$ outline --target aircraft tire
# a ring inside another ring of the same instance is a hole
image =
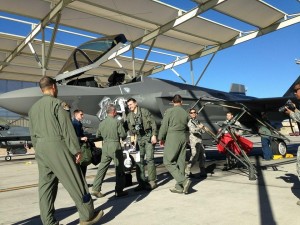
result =
[[[11,161],[11,156],[5,156],[5,160],[7,161]]]
[[[287,152],[287,147],[286,143],[282,140],[278,139],[279,140],[272,140],[271,143],[271,150],[272,150],[274,155],[280,155],[285,156]]]

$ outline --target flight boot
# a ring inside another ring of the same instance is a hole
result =
[[[180,190],[174,187],[175,188],[170,188],[169,190],[173,193],[182,194],[183,192],[183,190]]]
[[[158,187],[157,183],[154,181],[149,181],[149,186],[151,191],[152,190]]]
[[[99,211],[94,213],[93,219],[92,217],[90,220],[86,221],[80,221],[80,225],[89,225],[97,223],[103,216],[104,214],[103,210],[101,210]]]
[[[99,191],[91,191],[91,195],[96,196],[94,197],[101,198],[105,196],[105,195],[100,192],[102,191],[97,192]]]
[[[184,194],[188,194],[189,192],[190,187],[191,183],[191,180],[190,179],[186,179],[184,183],[183,184],[183,192]]]

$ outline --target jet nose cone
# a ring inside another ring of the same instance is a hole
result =
[[[42,96],[39,88],[35,87],[37,88],[31,88],[13,91],[1,94],[0,97],[0,107],[4,108],[10,111],[23,115],[27,115],[30,108],[34,103],[35,102]]]

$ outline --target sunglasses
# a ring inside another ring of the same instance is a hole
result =
[[[190,114],[198,114],[195,112],[190,112]]]

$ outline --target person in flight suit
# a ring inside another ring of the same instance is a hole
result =
[[[187,177],[191,177],[191,178],[195,177],[195,175],[191,173],[191,169],[199,160],[200,175],[198,176],[202,177],[206,177],[205,164],[206,157],[205,155],[205,151],[204,147],[202,143],[202,138],[201,133],[202,133],[206,132],[201,128],[205,127],[197,120],[197,114],[196,109],[192,108],[189,110],[190,118],[188,123],[189,131],[189,138],[191,150],[191,155],[185,170],[186,174]]]
[[[112,160],[114,160],[115,169],[116,173],[116,177],[115,196],[120,197],[128,195],[128,192],[123,190],[125,186],[125,170],[123,161],[123,151],[121,147],[120,139],[125,140],[128,134],[126,133],[122,123],[114,117],[117,115],[116,107],[111,104],[106,108],[107,116],[99,125],[96,135],[98,137],[102,137],[103,141],[101,161],[98,168],[93,184],[93,188],[91,194],[99,198],[105,196],[101,192],[101,187],[105,176],[109,166]]]
[[[55,209],[54,204],[56,198],[58,187],[58,182],[61,182],[72,198],[78,210],[80,219],[80,224],[95,224],[103,215],[103,211],[95,212],[92,198],[88,190],[87,184],[82,174],[78,165],[80,161],[81,155],[79,143],[72,124],[67,109],[63,108],[67,105],[57,98],[58,91],[55,79],[45,76],[38,82],[43,93],[43,97],[34,104],[29,111],[30,131],[32,143],[35,149],[39,172],[39,202],[41,219],[43,224],[47,225],[58,224],[54,216]]]
[[[164,115],[159,132],[158,138],[161,146],[165,145],[163,158],[163,162],[167,169],[177,182],[174,188],[169,189],[173,193],[188,193],[191,182],[185,175],[185,166],[186,148],[186,144],[189,116],[187,112],[182,108],[182,99],[180,95],[176,94],[172,100],[174,107],[167,109]]]
[[[154,159],[154,148],[157,141],[157,126],[155,121],[151,113],[147,109],[139,107],[135,99],[130,97],[127,101],[127,105],[130,111],[127,116],[127,123],[129,131],[137,137],[137,143],[139,148],[140,154],[140,162],[135,163],[137,164],[136,172],[137,180],[139,184],[134,190],[137,191],[148,190],[152,190],[157,187],[156,178],[156,169]],[[145,156],[146,154],[147,165],[148,179],[149,183],[147,182],[145,174],[145,170],[144,165]]]
[[[83,118],[84,114],[82,110],[78,109],[76,109],[75,111],[74,109],[72,123],[79,141],[80,145],[81,145],[88,140],[84,133],[81,121]],[[86,176],[87,166],[85,165],[80,165],[80,167],[84,176]]]

